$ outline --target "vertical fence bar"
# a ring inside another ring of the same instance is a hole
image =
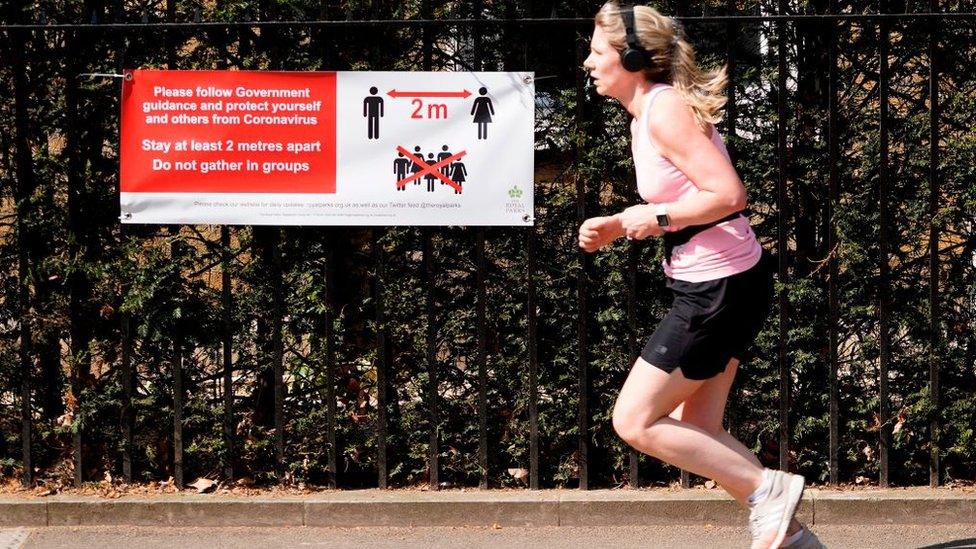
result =
[[[727,139],[725,140],[731,163],[735,168],[738,155],[736,139],[737,135],[736,80],[737,47],[739,32],[739,25],[737,21],[729,19],[726,24],[726,49],[728,84],[727,88],[726,119],[726,131]],[[734,408],[731,413],[727,410],[725,416],[726,420],[726,430],[734,435],[737,423]],[[728,16],[734,16],[737,12],[736,0],[728,0],[727,5]],[[737,400],[740,392],[740,386],[736,383],[731,389],[732,399]]]
[[[476,307],[477,325],[478,406],[479,432],[478,462],[481,473],[479,487],[483,489],[488,488],[488,438],[487,417],[488,413],[487,398],[487,351],[486,346],[487,328],[485,315],[486,307],[486,279],[485,242],[486,236],[484,227],[477,227],[476,232],[476,267],[477,303]],[[482,31],[480,26],[476,26],[472,32],[474,60],[474,66],[476,70],[482,70]],[[474,8],[473,19],[480,19],[483,11],[483,0],[474,0]]]
[[[480,488],[484,489],[488,488],[488,433],[487,418],[488,414],[487,393],[488,378],[487,373],[487,351],[486,340],[487,336],[486,313],[486,273],[487,269],[485,253],[486,239],[486,232],[484,227],[478,227],[476,231],[477,303],[476,311],[477,317],[477,352],[479,389],[478,394],[479,422],[479,464],[481,472]]]
[[[223,473],[226,480],[232,480],[234,476],[235,444],[233,370],[233,343],[232,292],[231,263],[233,259],[231,251],[231,235],[229,225],[220,225],[221,269],[222,362],[223,408],[222,433],[225,450],[223,457]],[[227,55],[227,28],[217,28],[212,38],[219,51],[216,64],[218,70],[225,70],[228,64]],[[215,4],[218,11],[224,8],[225,0],[217,0]]]
[[[433,255],[433,234],[432,229],[424,227],[422,231],[422,254],[423,258],[422,269],[422,278],[426,286],[425,299],[425,315],[427,323],[425,337],[425,358],[428,369],[427,397],[431,424],[428,455],[429,489],[434,490],[439,490],[439,427],[438,376],[436,359],[435,292],[434,262]]]
[[[77,78],[81,71],[79,59],[73,57],[66,62],[65,87],[66,129],[66,150],[68,157],[68,252],[70,265],[77,265],[80,253],[80,243],[82,229],[81,194],[84,187],[83,163],[79,152],[80,148],[79,89]],[[72,391],[77,389],[77,372],[82,366],[87,347],[83,334],[85,319],[82,310],[86,276],[81,269],[73,269],[69,275],[69,304],[70,364]],[[75,463],[76,486],[80,484],[82,479],[78,475],[83,472],[81,466],[81,428],[72,434]],[[128,442],[124,415],[129,409],[131,401],[124,398],[122,403],[124,444]],[[78,41],[76,33],[71,33],[65,37],[70,49],[77,52]],[[124,447],[123,464],[123,477],[127,464],[131,473],[131,450]],[[123,347],[123,364],[127,360],[126,351]],[[128,365],[122,364],[123,376]],[[74,396],[77,400],[81,396],[75,392]]]
[[[787,187],[787,113],[786,109],[787,83],[787,62],[786,58],[787,22],[781,19],[778,24],[778,82],[777,105],[778,161],[778,200],[779,204],[777,225],[778,239],[778,276],[783,287],[779,293],[778,300],[780,310],[778,355],[780,400],[779,417],[779,469],[789,470],[789,434],[790,370],[787,351],[788,337],[789,304],[786,286],[788,282],[787,243],[788,198]],[[785,0],[779,0],[779,14],[785,15],[787,4]]]
[[[135,476],[133,470],[135,446],[134,437],[136,413],[132,402],[136,395],[137,371],[133,364],[132,357],[133,346],[132,313],[125,309],[120,314],[121,350],[121,372],[123,393],[121,415],[123,441],[123,478],[130,484]],[[122,53],[116,61],[116,72],[122,73],[126,65],[125,53],[127,35],[119,33],[118,38],[120,44],[119,48]],[[72,154],[76,157],[77,167],[70,168],[70,172],[82,179],[84,166],[79,151],[80,145],[73,147]],[[124,224],[119,223],[119,240],[125,248],[131,238]],[[126,280],[122,285],[123,300],[131,289],[131,283]],[[90,297],[90,281],[86,278],[86,297]],[[92,336],[87,333],[82,346],[87,346]],[[72,78],[76,79],[80,76],[73,73]],[[83,180],[78,186],[83,189]]]
[[[271,228],[272,274],[273,321],[272,334],[274,409],[275,440],[275,470],[280,482],[285,473],[285,446],[284,435],[286,422],[284,405],[285,393],[284,381],[283,332],[284,300],[282,254],[283,230],[278,226]],[[261,36],[262,40],[266,39],[266,45],[270,67],[277,70],[282,70],[282,55],[278,31],[274,29],[263,29]],[[261,20],[274,20],[278,15],[273,4],[262,2],[259,12]]]
[[[736,54],[737,38],[739,31],[739,25],[737,21],[729,20],[726,25],[726,42],[727,72],[728,78],[726,112],[726,129],[728,144],[727,148],[734,166],[737,156],[737,149],[735,140],[737,129],[736,86]],[[734,14],[736,9],[735,0],[728,0],[729,15]]]
[[[535,220],[526,231],[526,242],[527,270],[526,274],[527,290],[527,346],[529,367],[528,400],[530,434],[529,441],[530,445],[529,458],[529,489],[536,490],[540,489],[539,467],[538,384],[537,323],[536,264],[537,230]],[[525,40],[522,46],[522,70],[528,70],[528,63],[529,41]],[[523,0],[523,17],[531,18],[533,13],[533,0]],[[520,26],[520,34],[524,34],[526,30],[524,26]]]
[[[879,50],[880,64],[879,73],[880,95],[880,165],[879,169],[880,239],[880,301],[879,308],[880,326],[879,411],[880,430],[879,474],[879,483],[882,488],[889,487],[889,451],[891,434],[889,382],[888,378],[891,352],[890,329],[890,278],[888,226],[890,222],[888,197],[889,177],[889,130],[888,126],[889,110],[889,64],[890,34],[888,19],[882,19],[879,26],[880,43]]]
[[[577,462],[579,479],[579,489],[588,490],[589,424],[589,416],[588,397],[589,393],[587,339],[587,278],[591,261],[589,255],[580,248],[577,253],[581,265],[576,278],[577,318],[578,416],[577,420],[578,436]],[[586,182],[579,172],[575,176],[575,196],[577,220],[577,227],[586,219]],[[577,123],[582,124],[585,113],[584,104],[586,100],[584,84],[585,74],[579,70],[577,78],[577,110],[576,115]],[[577,46],[576,66],[582,66],[582,54]]]
[[[77,59],[73,58],[65,62],[65,114],[67,126],[65,133],[68,158],[68,260],[71,265],[77,265],[80,252],[79,242],[81,237],[81,193],[84,183],[82,175],[83,165],[79,152],[81,137],[78,116],[78,82],[79,64]],[[72,372],[75,368],[74,364],[82,351],[82,326],[84,321],[82,309],[83,275],[80,269],[73,269],[68,276],[68,287],[69,299],[68,312],[70,325],[68,330],[70,341]],[[131,468],[131,456],[125,429],[124,417],[130,406],[123,395],[122,407],[123,419],[123,477],[127,464]],[[78,45],[75,33],[70,33],[64,39],[72,46]],[[126,369],[126,354],[123,341],[122,358],[123,376]]]
[[[184,395],[183,386],[184,360],[184,333],[181,327],[177,324],[173,336],[173,361],[172,365],[173,385],[173,418],[174,440],[174,485],[181,489],[184,485],[183,450],[183,399]],[[171,226],[175,240],[171,244],[171,259],[178,264],[184,252],[178,239],[179,226]],[[177,277],[182,281],[182,273],[178,272]]]
[[[224,470],[224,475],[227,480],[233,479],[234,475],[235,442],[234,413],[233,364],[232,348],[233,344],[232,293],[231,266],[232,256],[230,248],[231,242],[230,228],[224,224],[220,229],[221,249],[221,290],[222,312],[222,353],[223,387],[223,435],[225,447]]]
[[[436,360],[436,335],[435,300],[436,280],[434,276],[434,258],[433,229],[424,226],[421,230],[422,248],[422,278],[425,289],[425,315],[427,326],[425,337],[425,359],[428,369],[428,377],[427,396],[431,428],[429,435],[428,466],[428,478],[430,490],[439,490],[439,419],[438,396],[438,376]],[[431,26],[424,26],[422,37],[423,71],[432,71],[433,36]],[[427,20],[432,18],[431,0],[423,0],[421,7],[421,18]]]
[[[121,335],[122,339],[121,372],[123,383],[123,398],[121,414],[123,437],[123,477],[127,483],[131,483],[133,479],[133,461],[135,414],[132,405],[132,401],[135,395],[135,374],[133,370],[131,355],[132,347],[131,313],[124,310],[121,314]]]
[[[81,410],[81,384],[80,380],[81,368],[86,364],[82,357],[86,351],[80,339],[74,336],[80,336],[80,331],[73,325],[71,335],[71,342],[69,347],[71,351],[71,357],[69,375],[69,381],[73,398],[72,407],[73,416],[76,421],[80,420]],[[80,487],[84,480],[84,466],[83,453],[84,435],[83,422],[79,422],[76,428],[72,429],[72,449],[74,468],[73,482],[75,487]],[[93,12],[91,23],[96,24],[101,22],[100,12]],[[81,168],[80,157],[76,161],[79,175]],[[79,184],[79,189],[83,186],[83,182],[71,181]],[[77,95],[72,99],[77,101]]]
[[[929,180],[930,191],[929,206],[930,225],[929,230],[929,298],[930,302],[929,391],[931,406],[929,483],[932,488],[941,484],[940,465],[940,390],[939,386],[940,368],[938,351],[941,345],[940,299],[939,286],[940,271],[939,240],[940,236],[938,215],[940,191],[939,170],[940,113],[939,96],[939,70],[938,61],[940,57],[938,37],[938,24],[934,19],[929,26],[929,55],[930,147]],[[930,13],[936,13],[939,8],[938,0],[930,0]]]
[[[32,374],[31,343],[32,337],[29,325],[29,307],[27,303],[29,299],[29,292],[26,287],[29,276],[29,265],[26,250],[21,249],[19,253],[19,263],[18,276],[19,280],[21,305],[20,336],[21,341],[20,350],[21,394],[22,448],[22,458],[23,466],[22,483],[24,487],[30,487],[32,480],[32,471],[33,467],[31,454],[32,436],[31,388]],[[22,224],[19,230],[23,230]]]
[[[337,446],[336,435],[337,423],[336,419],[337,409],[336,395],[337,383],[337,371],[336,350],[334,338],[335,308],[336,304],[334,279],[335,275],[335,251],[339,240],[339,232],[334,228],[327,228],[325,232],[326,238],[324,275],[325,293],[325,303],[323,339],[324,339],[325,385],[327,444],[326,452],[327,470],[326,486],[330,489],[336,489],[338,484],[337,471]],[[332,70],[335,60],[332,48],[326,47],[327,30],[323,27],[318,34],[318,38],[321,42],[323,70]],[[327,19],[328,12],[326,2],[320,2],[318,18],[322,20]]]
[[[30,236],[25,222],[29,213],[29,198],[34,188],[33,160],[29,140],[28,98],[25,54],[27,50],[28,34],[9,31],[10,52],[14,73],[14,87],[15,139],[17,174],[16,194],[18,266],[18,294],[20,314],[20,346],[19,350],[21,391],[22,455],[23,467],[22,484],[26,487],[31,486],[33,469],[31,452],[32,434],[31,390],[32,372],[32,336],[30,324],[30,261],[28,250]],[[80,468],[76,466],[76,480]]]
[[[691,487],[691,479],[690,472],[686,470],[682,469],[680,471],[679,484],[681,488],[686,489]]]
[[[377,468],[378,488],[387,489],[388,472],[387,467],[387,382],[386,345],[385,320],[383,296],[384,290],[384,253],[382,247],[382,239],[385,231],[380,227],[374,227],[373,232],[373,247],[374,273],[373,295],[375,311],[376,338],[375,343],[375,358],[377,393],[377,420],[376,425],[377,447]]]
[[[539,460],[538,389],[538,374],[536,281],[535,277],[536,269],[536,255],[537,239],[535,223],[527,231],[527,302],[528,324],[527,328],[529,371],[529,393],[528,397],[530,430],[530,489],[535,490],[540,489],[539,466]]]
[[[829,366],[829,483],[836,486],[839,481],[839,399],[838,358],[838,325],[839,321],[838,286],[839,268],[838,264],[839,244],[836,214],[839,203],[838,163],[839,159],[838,126],[838,77],[837,73],[838,51],[838,32],[837,23],[831,19],[830,23],[828,57],[828,110],[829,198],[827,204],[828,230],[828,296],[829,320],[828,324]],[[830,14],[836,13],[836,1],[831,1]]]
[[[184,485],[183,454],[183,350],[183,337],[180,329],[176,328],[173,341],[174,358],[172,366],[173,370],[173,417],[174,439],[174,485],[181,489]]]
[[[173,336],[173,357],[171,366],[173,378],[173,455],[174,482],[176,487],[181,489],[184,485],[183,468],[183,427],[182,423],[183,409],[183,393],[182,388],[183,366],[183,338],[178,327]],[[168,69],[177,69],[177,45],[174,36],[174,30],[168,29],[165,33],[164,45]],[[176,0],[166,0],[165,6],[166,18],[166,23],[174,23],[176,19]],[[171,257],[176,261],[179,257],[181,252],[178,244],[175,240],[171,245]],[[168,230],[173,237],[178,237],[180,230],[180,225],[171,225]],[[177,276],[182,280],[182,273],[178,272]]]
[[[275,433],[275,456],[276,474],[281,478],[285,472],[285,464],[284,433],[285,429],[284,394],[283,332],[284,299],[282,257],[282,230],[276,226],[273,231],[273,296],[273,340],[272,345],[274,365],[274,411]]]
[[[690,488],[691,484],[691,477],[689,471],[680,468],[679,479],[679,483],[682,489]],[[687,14],[688,2],[678,0],[675,4],[675,16],[680,18]]]
[[[326,307],[324,317],[325,326],[323,335],[325,350],[326,380],[327,424],[327,464],[328,470],[327,487],[334,490],[337,485],[336,408],[336,357],[333,327],[335,314],[334,251],[338,239],[335,230],[329,230],[326,252],[324,273],[326,296]]]
[[[627,291],[627,325],[628,357],[629,361],[627,365],[628,369],[634,365],[639,355],[637,345],[637,275],[640,250],[638,241],[633,240],[628,242],[626,271]],[[628,453],[629,469],[628,481],[629,487],[635,489],[640,487],[639,466],[641,454],[631,446]],[[634,186],[630,188],[636,188],[636,174],[631,179]]]
[[[581,268],[576,280],[578,307],[577,331],[578,337],[578,419],[579,441],[578,449],[579,487],[582,491],[588,489],[589,424],[588,389],[589,385],[588,372],[587,331],[587,319],[588,309],[586,288],[589,258],[585,256],[580,258]],[[581,224],[585,217],[585,183],[582,177],[577,176],[576,180],[577,204],[577,216]]]

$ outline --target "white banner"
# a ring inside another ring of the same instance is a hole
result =
[[[533,224],[534,73],[335,72],[283,73],[232,71],[130,71],[123,92],[121,211],[122,223],[288,225],[529,225]]]

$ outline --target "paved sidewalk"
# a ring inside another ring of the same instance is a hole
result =
[[[237,549],[244,547],[275,549],[314,547],[341,549],[419,549],[442,548],[477,549],[530,548],[534,549],[565,548],[659,549],[670,548],[705,549],[747,549],[751,540],[745,525],[737,526],[549,527],[519,528],[466,527],[364,528],[329,528],[305,527],[257,528],[237,527],[215,528],[105,526],[44,527],[33,529],[21,549],[74,549],[80,547],[137,547],[141,549]],[[862,549],[953,548],[976,547],[976,534],[972,525],[906,525],[830,526],[824,525],[813,528],[829,549]]]
[[[19,549],[27,539],[30,533],[29,529],[23,528],[15,528],[17,529],[4,530],[0,530],[0,549]]]
[[[683,525],[741,526],[748,519],[744,510],[720,490],[648,490],[439,491],[369,490],[321,492],[305,496],[234,497],[229,495],[184,493],[112,499],[59,495],[41,498],[0,498],[0,527],[35,526],[98,526],[102,525],[223,527],[238,526],[284,527],[289,526],[336,527],[491,526],[514,527],[571,526],[577,527]],[[797,517],[809,524],[843,525],[920,524],[971,524],[976,532],[976,492],[941,489],[915,488],[907,489],[841,491],[808,489]]]

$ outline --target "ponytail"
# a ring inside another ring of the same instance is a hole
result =
[[[726,67],[704,71],[696,64],[694,48],[686,40],[680,24],[675,20],[660,14],[655,8],[639,5],[633,7],[635,31],[639,44],[647,51],[650,65],[642,71],[650,81],[670,83],[692,109],[697,122],[703,129],[710,124],[715,124],[722,119],[722,110],[727,101],[723,91],[728,81]],[[618,49],[626,47],[626,35],[620,13],[621,9],[616,0],[612,0],[605,3],[595,17],[595,23],[606,31],[611,45]]]

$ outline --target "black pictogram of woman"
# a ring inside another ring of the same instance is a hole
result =
[[[408,168],[413,163],[408,159],[404,158],[404,153],[398,153],[398,158],[394,159],[394,173],[396,174],[397,190],[401,191],[405,191],[405,185],[399,185],[399,181],[400,181],[406,178],[406,173]]]
[[[433,173],[429,172],[423,177],[427,183],[427,192],[434,192],[434,182],[436,177]],[[428,165],[435,164],[434,153],[428,153]]]
[[[486,96],[487,92],[487,88],[481,87],[478,92],[482,97],[475,98],[472,108],[471,113],[474,117],[472,121],[478,125],[478,139],[488,139],[488,131],[487,133],[488,124],[492,122],[492,117],[495,113],[491,99]]]
[[[378,89],[372,86],[369,91],[371,95],[365,98],[363,102],[363,116],[367,117],[368,129],[368,139],[379,139],[379,119],[384,116],[384,102],[382,97],[376,96]]]
[[[450,179],[454,181],[458,186],[455,190],[455,194],[461,194],[461,188],[463,183],[466,179],[467,172],[463,163],[459,161],[451,163],[451,174]]]
[[[411,174],[416,174],[424,169],[416,162],[412,162],[411,167]],[[414,150],[415,154],[414,156],[421,161],[423,158],[420,146],[415,146]],[[420,185],[420,177],[414,179],[414,185]]]

